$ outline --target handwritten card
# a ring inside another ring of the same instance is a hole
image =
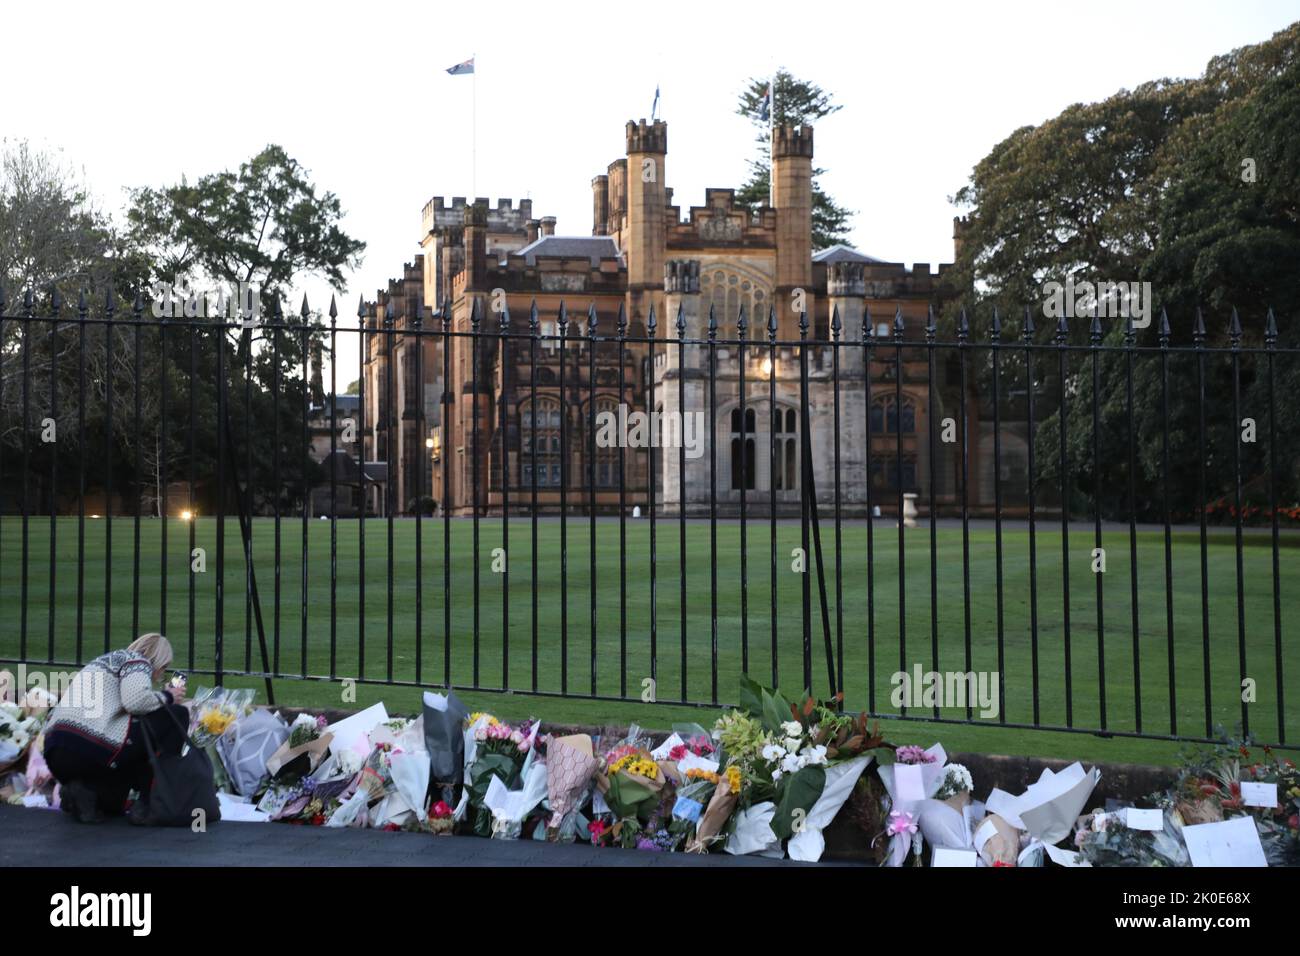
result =
[[[1247,815],[1224,821],[1187,826],[1183,827],[1183,836],[1192,861],[1194,867],[1264,867],[1268,865],[1254,820]]]
[[[1243,782],[1239,785],[1244,806],[1267,808],[1276,808],[1278,804],[1278,785],[1274,782]]]
[[[1130,807],[1123,812],[1127,815],[1125,821],[1127,827],[1131,829],[1158,832],[1164,829],[1163,811],[1159,809],[1142,809]]]
[[[894,764],[894,776],[898,803],[904,803],[918,801],[926,799],[925,784],[922,766],[906,764]]]

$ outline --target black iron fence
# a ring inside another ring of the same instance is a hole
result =
[[[623,312],[472,313],[458,326],[451,312],[362,308],[356,324],[303,307],[296,317],[156,316],[150,303],[36,301],[0,302],[0,662],[72,667],[147,630],[170,635],[182,669],[204,675],[304,680],[438,686],[660,703],[722,705],[739,673],[845,696],[846,705],[887,717],[1197,740],[1234,725],[1284,746],[1297,735],[1284,675],[1300,672],[1300,640],[1283,592],[1300,584],[1297,490],[1297,348],[1280,344],[1273,315],[1249,335],[1233,315],[1222,332],[1209,332],[1199,314],[1179,324],[1057,320],[1037,329],[1030,311],[1005,328],[997,315],[953,318],[829,314],[820,337],[800,315],[797,338],[779,338],[776,315],[723,317],[686,308],[632,329]]]

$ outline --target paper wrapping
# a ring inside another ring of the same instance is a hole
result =
[[[552,813],[546,825],[552,831],[551,838],[558,838],[559,829],[566,815],[579,808],[579,802],[589,787],[600,762],[594,755],[592,738],[588,735],[583,734],[553,738],[547,748],[547,800]]]
[[[725,775],[719,781],[701,817],[695,833],[687,843],[686,852],[700,853],[707,852],[709,845],[715,840],[727,823],[738,802],[738,795],[732,793]]]
[[[278,748],[267,761],[267,772],[274,779],[287,770],[307,775],[316,769],[325,758],[333,740],[333,734],[324,731],[320,737],[295,747],[290,747],[287,741]]]

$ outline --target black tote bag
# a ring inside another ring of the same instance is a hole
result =
[[[191,826],[195,819],[195,810],[202,810],[205,823],[220,821],[220,807],[216,792],[213,769],[207,754],[186,738],[190,748],[182,754],[158,755],[155,741],[145,722],[140,721],[150,761],[153,767],[153,781],[144,822],[152,826]]]

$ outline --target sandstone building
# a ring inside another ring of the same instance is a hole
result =
[[[845,514],[865,514],[869,498],[887,514],[897,510],[900,432],[902,489],[929,499],[928,416],[956,416],[956,410],[930,409],[926,350],[891,348],[895,315],[901,314],[907,340],[922,341],[928,308],[945,301],[945,266],[884,262],[842,245],[814,252],[811,241],[813,130],[807,126],[772,130],[772,205],[753,211],[736,203],[734,189],[708,189],[703,204],[681,210],[667,184],[668,125],[644,120],[626,125],[626,152],[592,180],[593,218],[590,236],[558,235],[554,217],[534,218],[532,201],[433,199],[423,209],[422,254],[366,308],[365,431],[367,458],[394,461],[395,501],[406,511],[422,487],[453,514],[528,513],[536,499],[537,511],[613,512],[622,507],[647,506],[650,485],[660,514],[708,512],[712,480],[720,513],[736,514],[743,493],[750,514],[799,514],[802,485],[800,311],[805,311],[813,474],[819,501],[830,501],[835,491],[834,435],[839,434],[839,490]],[[714,442],[697,457],[684,457],[676,448],[612,447],[597,440],[598,422],[623,414],[700,415]],[[971,503],[992,498],[991,434],[971,401]],[[945,444],[935,468],[937,497],[952,502],[957,485],[957,454]],[[1024,438],[1003,428],[1004,482],[1024,458]],[[863,324],[869,314],[877,338],[870,364],[864,364]],[[770,347],[768,321],[774,311],[778,346]],[[742,309],[747,321],[742,349],[738,321]],[[422,349],[421,381],[416,379],[416,349]],[[709,361],[716,369],[710,396]]]

